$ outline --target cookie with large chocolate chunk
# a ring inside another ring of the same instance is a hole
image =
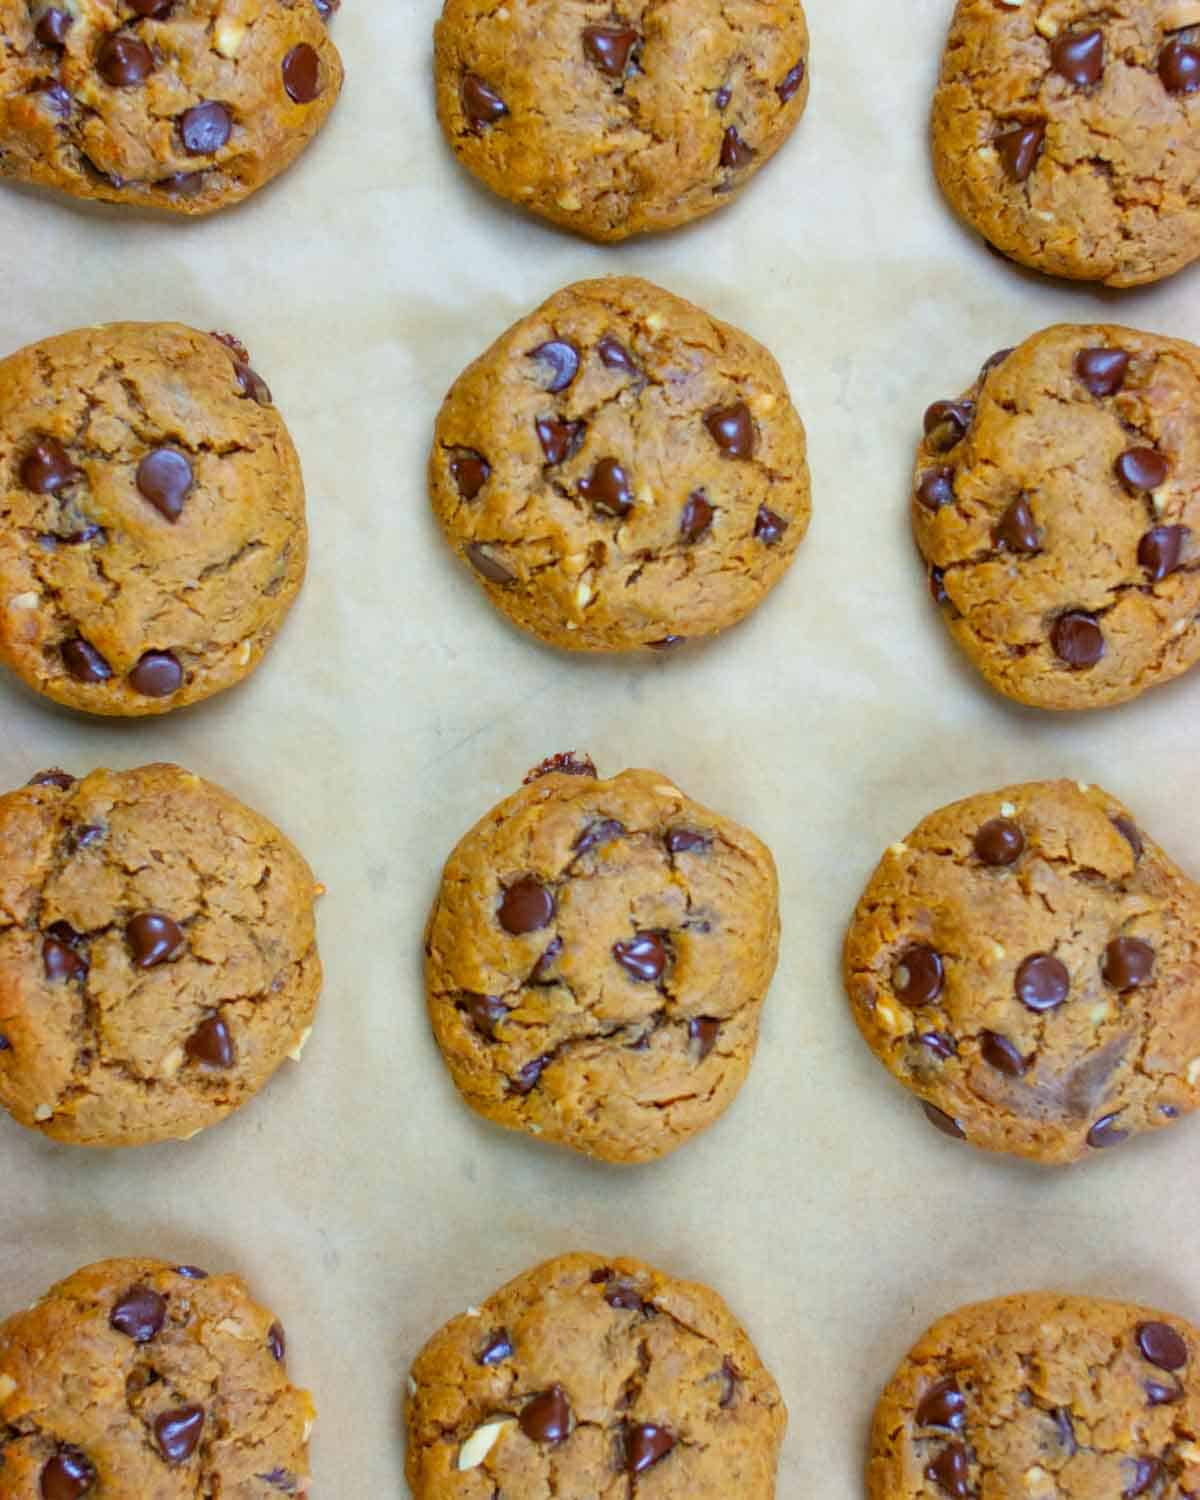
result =
[[[570,1253],[529,1270],[438,1331],[414,1361],[409,1387],[407,1477],[415,1500],[463,1500],[469,1496],[554,1494],[562,1500],[641,1494],[661,1500],[707,1500],[707,1496],[771,1500],[787,1414],[777,1386],[723,1300],[706,1286],[680,1281],[637,1261]]]
[[[1126,0],[1090,9],[1053,0],[958,0],[932,111],[933,165],[953,210],[1006,256],[1042,272],[1121,287],[1157,281],[1200,257],[1200,5],[1194,0]]]
[[[496,606],[517,624],[553,645],[572,650],[620,651],[716,634],[751,613],[785,573],[809,525],[810,500],[805,433],[778,365],[762,345],[695,306],[639,278],[611,277],[568,286],[508,331],[457,379],[438,416],[429,472],[433,507],[448,541]]]
[[[974,385],[958,399],[936,402],[927,410],[913,480],[912,520],[917,545],[930,571],[931,588],[950,633],[991,686],[1019,702],[1047,709],[1085,709],[1118,704],[1188,669],[1200,655],[1200,349],[1183,341],[1109,325],[1058,325],[987,361]]]
[[[71,707],[102,715],[137,716],[163,713],[210,696],[253,673],[280,627],[302,583],[308,554],[304,491],[298,458],[284,422],[242,345],[229,335],[207,335],[177,324],[119,323],[73,331],[32,345],[0,361],[0,658],[36,691]]]
[[[844,976],[854,1017],[868,1044],[893,1075],[923,1101],[933,1124],[978,1146],[1058,1165],[1118,1144],[1133,1134],[1161,1127],[1200,1105],[1200,967],[1195,946],[1200,923],[1200,891],[1139,828],[1127,808],[1097,787],[1054,781],[1024,784],[972,797],[933,813],[887,851],[859,902],[845,940]]]
[[[18,1122],[59,1141],[98,1147],[129,1146],[189,1136],[229,1115],[259,1090],[288,1056],[298,1060],[313,1021],[322,976],[315,940],[313,875],[299,853],[277,829],[218,787],[174,765],[158,764],[124,772],[96,771],[79,781],[59,770],[40,773],[27,787],[0,797],[0,1102]]]
[[[141,1258],[107,1260],[86,1267],[55,1285],[29,1309],[0,1324],[0,1494],[7,1500],[186,1500],[201,1494],[255,1500],[304,1495],[308,1490],[308,1438],[316,1415],[312,1398],[288,1382],[283,1329],[270,1312],[254,1301],[240,1277]]]
[[[1183,1497],[1200,1491],[1200,1445],[1194,1440],[1200,1418],[1200,1332],[1176,1316],[1133,1304],[1039,1290],[962,1307],[933,1324],[909,1352],[880,1397],[874,1418],[865,1490],[869,1500],[959,1500],[985,1495],[1051,1500],[1058,1496]]]
[[[658,772],[633,769],[600,781],[588,763],[557,762],[491,811],[464,836],[448,860],[426,931],[426,990],[434,1034],[456,1085],[471,1108],[491,1120],[614,1162],[639,1162],[663,1156],[715,1121],[728,1107],[747,1074],[757,1041],[761,1008],[778,958],[778,884],[770,852],[752,833],[694,803]]]
[[[730,202],[782,145],[801,118],[808,96],[808,34],[801,0],[620,0],[616,8],[596,0],[571,5],[545,0],[498,6],[490,0],[447,0],[434,32],[437,110],[445,137],[462,163],[498,195],[589,238],[608,241],[685,224]]]
[[[224,0],[134,0],[121,6],[109,0],[0,0],[0,175],[90,198],[198,215],[238,202],[285,170],[318,131],[338,98],[343,66],[325,27],[334,6],[309,0],[230,5]]]

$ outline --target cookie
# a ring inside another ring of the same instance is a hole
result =
[[[1200,257],[1200,7],[1195,0],[1121,0],[1091,8],[1066,0],[959,0],[946,46],[932,116],[933,160],[939,183],[955,212],[1005,256],[1041,272],[1122,287],[1157,281]]]
[[[656,771],[632,770],[602,781],[588,761],[562,755],[536,769],[523,787],[488,813],[461,839],[446,865],[426,933],[426,992],[433,1031],[455,1084],[473,1110],[495,1122],[609,1161],[645,1162],[674,1150],[725,1112],[746,1077],[757,1042],[761,1007],[776,964],[779,930],[777,878],[769,850],[748,831],[693,802]]]
[[[568,286],[509,330],[456,380],[438,416],[429,472],[432,504],[447,540],[497,607],[518,625],[551,644],[571,650],[620,651],[716,634],[748,615],[783,576],[808,527],[810,508],[805,432],[776,361],[760,344],[693,305],[638,278],[612,277]]]
[[[238,340],[169,324],[116,323],[51,337],[0,361],[0,658],[34,690],[60,703],[95,714],[129,716],[159,714],[210,696],[252,673],[271,644],[302,583],[308,554],[304,491],[297,454],[269,392]]]
[[[314,934],[314,881],[302,857],[277,829],[218,787],[174,765],[158,764],[123,772],[98,770],[80,781],[58,769],[39,773],[26,788],[0,797],[0,1102],[17,1121],[59,1141],[92,1146],[129,1146],[189,1136],[225,1117],[259,1090],[288,1056],[298,1060],[313,1020],[322,976]]]
[[[1142,1496],[1176,1500],[1200,1490],[1200,1447],[1194,1439],[1200,1417],[1200,1332],[1178,1317],[1133,1304],[1050,1292],[1030,1292],[963,1307],[936,1322],[913,1347],[881,1395],[874,1417],[866,1484],[867,1500],[965,1500],[974,1496],[1020,1496],[1030,1500]]]
[[[318,132],[338,98],[343,66],[325,26],[338,0],[97,0],[0,0],[0,175],[90,198],[199,216],[238,202],[284,171]]]
[[[565,5],[556,0],[528,0],[499,7],[490,0],[447,0],[435,30],[435,77],[439,122],[452,149],[467,169],[500,196],[588,238],[606,242],[678,226],[710,213],[735,198],[785,141],[800,119],[808,99],[808,35],[801,0],[621,0],[615,8],[604,0]]]
[[[414,1500],[486,1500],[495,1495],[583,1500],[635,1494],[660,1500],[771,1500],[787,1413],[775,1383],[721,1297],[704,1286],[677,1280],[635,1260],[569,1253],[528,1271],[439,1330],[413,1364],[409,1386],[407,1476]]]
[[[1200,889],[1171,862],[1117,800],[1095,786],[1049,780],[967,798],[927,816],[907,838],[889,848],[858,904],[844,945],[845,980],[855,1020],[872,1050],[896,1078],[923,1100],[932,1123],[979,1146],[1057,1165],[1118,1144],[1133,1134],[1165,1125],[1200,1105]]]
[[[241,1278],[139,1257],[94,1263],[55,1285],[35,1305],[0,1324],[0,1498],[14,1500],[190,1500],[201,1495],[231,1500],[271,1500],[308,1493],[308,1440],[316,1413],[310,1395],[288,1383],[284,1331],[271,1313],[252,1300]]]
[[[1022,703],[1046,709],[1089,709],[1120,703],[1188,669],[1200,655],[1200,349],[1182,341],[1108,325],[1059,325],[991,358],[970,390],[957,400],[937,402],[927,410],[914,476],[912,515],[916,542],[929,568],[930,589],[952,636],[992,688]]]

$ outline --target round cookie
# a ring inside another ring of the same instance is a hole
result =
[[[242,200],[284,170],[316,134],[336,102],[342,83],[342,64],[325,26],[338,0],[239,0],[70,0],[0,0],[0,175],[65,191],[75,196],[164,209],[183,214],[206,214]]]
[[[1200,889],[1149,839],[1122,805],[1097,787],[1053,781],[1024,784],[965,799],[931,814],[904,840],[889,848],[858,903],[844,946],[844,974],[854,1018],[872,1050],[896,1078],[921,1098],[933,1125],[982,1147],[1059,1165],[1171,1122],[1200,1105]]]
[[[1117,0],[1101,8],[1081,6],[1073,0],[959,0],[946,46],[932,117],[933,164],[942,189],[957,214],[1009,259],[1049,274],[1125,287],[1159,280],[1200,257],[1200,6],[1193,0]]]
[[[787,1412],[775,1383],[720,1296],[702,1285],[679,1281],[635,1260],[570,1253],[528,1271],[441,1329],[416,1357],[409,1384],[407,1478],[415,1500],[487,1500],[491,1496],[553,1495],[566,1500],[636,1494],[662,1500],[706,1500],[710,1496],[771,1500]]]
[[[241,1278],[139,1258],[106,1260],[84,1268],[51,1288],[34,1306],[0,1324],[0,1497],[7,1500],[188,1500],[201,1495],[231,1500],[271,1500],[308,1493],[308,1439],[316,1415],[311,1396],[288,1383],[283,1329],[270,1312],[252,1301]]]
[[[193,1135],[247,1102],[289,1056],[298,1061],[313,1020],[322,978],[314,932],[314,877],[300,855],[276,828],[218,787],[174,765],[158,764],[124,772],[98,770],[80,781],[59,770],[42,772],[24,789],[0,797],[0,1102],[17,1121],[61,1142],[100,1147],[131,1146]]]
[[[757,1042],[761,1007],[777,961],[779,927],[777,878],[770,852],[750,832],[694,803],[656,771],[632,770],[602,781],[589,761],[560,755],[532,772],[524,787],[489,812],[459,843],[447,862],[426,932],[426,992],[434,1033],[454,1082],[471,1108],[489,1119],[611,1162],[641,1162],[664,1156],[724,1113],[746,1077]]]
[[[804,430],[776,361],[758,342],[680,298],[638,278],[610,277],[568,286],[509,330],[456,380],[438,416],[429,472],[432,503],[447,540],[497,607],[518,625],[551,644],[571,650],[620,651],[716,634],[748,615],[782,577],[807,529],[811,510]]]
[[[267,389],[238,340],[170,324],[115,323],[48,338],[0,361],[0,658],[32,688],[57,702],[98,715],[155,715],[205,698],[249,676],[271,644],[302,583],[307,557],[304,489],[295,448]]]
[[[615,7],[604,0],[565,5],[556,0],[526,0],[499,8],[491,0],[447,0],[435,30],[435,76],[439,122],[452,149],[466,168],[500,196],[588,238],[605,242],[675,227],[711,213],[736,197],[785,141],[800,119],[808,99],[808,34],[801,0],[623,0]]]
[[[916,542],[930,569],[930,588],[952,635],[992,688],[1021,702],[1046,709],[1087,709],[1120,703],[1184,671],[1200,657],[1200,349],[1186,342],[1108,325],[1058,325],[989,360],[972,388],[957,400],[936,402],[927,412],[914,475],[912,514]]]
[[[972,1496],[1020,1496],[1030,1500],[1052,1500],[1056,1497],[1183,1497],[1200,1490],[1200,1448],[1194,1438],[1200,1418],[1200,1332],[1178,1317],[1133,1304],[1050,1292],[1030,1292],[963,1307],[936,1322],[912,1348],[881,1395],[874,1417],[866,1484],[867,1500],[966,1500]]]

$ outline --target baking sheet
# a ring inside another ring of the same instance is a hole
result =
[[[6,675],[0,681],[0,783],[11,787],[49,763],[83,770],[172,758],[225,785],[285,828],[329,887],[319,921],[328,982],[307,1055],[236,1118],[188,1143],[100,1156],[53,1146],[0,1118],[0,1313],[20,1308],[57,1277],[98,1257],[143,1252],[243,1272],[287,1324],[293,1378],[315,1390],[314,1495],[404,1495],[401,1407],[408,1361],[439,1323],[535,1261],[572,1247],[631,1253],[720,1289],[747,1325],[792,1409],[779,1496],[859,1494],[866,1428],[878,1388],[923,1326],[959,1301],[1041,1285],[1142,1299],[1200,1320],[1199,1123],[1186,1123],[1057,1176],[973,1152],[938,1136],[860,1044],[840,992],[838,952],[846,916],[882,849],[938,804],[1009,781],[1062,774],[1101,783],[1123,798],[1176,858],[1200,876],[1200,799],[1194,795],[1200,671],[1125,708],[1091,716],[1037,716],[992,697],[959,660],[928,602],[907,534],[907,476],[923,407],[968,385],[984,357],[1052,321],[1106,318],[1200,340],[1200,271],[1142,292],[1113,294],[1042,281],[996,259],[953,222],[930,177],[924,123],[951,0],[811,0],[813,99],[796,137],[737,204],[687,232],[615,248],[591,247],[516,214],[472,184],[443,148],[433,115],[429,42],[439,0],[348,1],[334,27],[348,66],[347,93],[324,134],[290,174],[242,208],[200,224],[166,223],[0,188],[0,350],[95,320],[158,317],[237,332],[269,382],[299,444],[309,493],[313,556],[307,587],[275,650],[248,685],[161,721],[95,723],[35,700]],[[548,753],[589,749],[604,772],[650,765],[767,839],[781,865],[785,938],[757,1061],[741,1097],[720,1125],[664,1163],[626,1170],[594,1165],[482,1124],[456,1100],[427,1030],[420,986],[420,931],[442,859],[462,831]],[[521,637],[493,613],[434,533],[422,477],[432,420],[447,385],[484,344],[563,283],[608,271],[645,274],[767,341],[781,361],[810,434],[815,519],[790,576],[751,622],[705,649],[639,661],[570,660]]]

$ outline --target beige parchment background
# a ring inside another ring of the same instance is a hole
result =
[[[953,222],[929,175],[925,119],[951,0],[811,0],[813,95],[798,135],[739,203],[687,232],[597,249],[522,218],[474,186],[444,150],[432,113],[429,36],[440,0],[348,0],[334,27],[349,69],[345,97],[324,135],[289,175],[242,208],[199,224],[160,222],[0,188],[0,351],[93,320],[164,317],[236,332],[248,345],[297,438],[309,491],[313,559],[306,591],[273,653],[248,685],[165,720],[120,724],[67,715],[0,677],[0,785],[14,786],[48,763],[76,770],[172,758],[225,785],[286,829],[328,885],[320,926],[328,983],[308,1053],[240,1116],[188,1143],[104,1156],[53,1146],[0,1118],[0,1313],[21,1307],[55,1278],[99,1256],[143,1252],[243,1272],[287,1324],[294,1378],[316,1392],[315,1496],[403,1496],[401,1402],[408,1361],[439,1323],[534,1261],[574,1246],[628,1252],[718,1287],[747,1324],[792,1409],[779,1496],[858,1496],[867,1421],[879,1386],[925,1324],[962,1300],[1043,1285],[1148,1300],[1200,1320],[1200,1123],[1185,1123],[1056,1176],[982,1155],[941,1138],[863,1049],[842,1000],[837,957],[846,916],[882,849],[938,804],[1007,781],[1064,774],[1110,787],[1185,866],[1200,875],[1200,800],[1195,791],[1200,672],[1117,712],[1052,719],[993,698],[957,658],[928,601],[906,528],[910,459],[923,407],[966,387],[984,357],[1052,321],[1109,318],[1200,340],[1200,271],[1140,293],[1108,294],[1037,280],[998,260]],[[608,1169],[483,1125],[460,1105],[440,1065],[423,1015],[420,930],[443,857],[463,830],[548,752],[589,749],[605,772],[648,764],[766,838],[782,869],[785,941],[754,1071],[730,1115],[673,1159],[642,1169]],[[434,533],[422,472],[437,403],[462,365],[560,284],[612,270],[648,275],[765,340],[780,358],[811,436],[815,521],[790,575],[757,617],[718,643],[664,660],[570,660],[521,637],[495,616]]]

